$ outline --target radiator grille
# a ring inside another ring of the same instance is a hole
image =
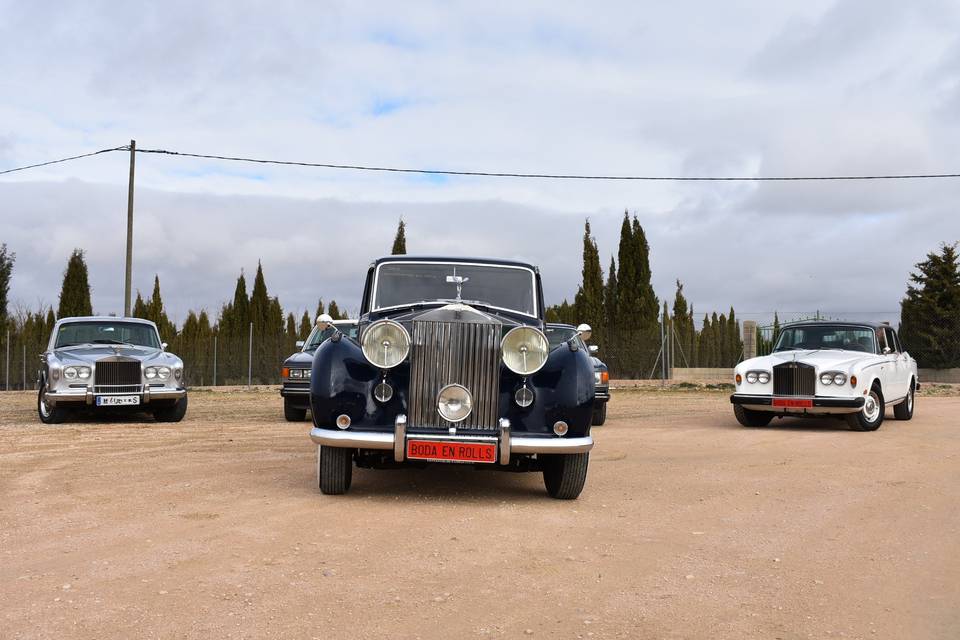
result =
[[[410,412],[409,429],[455,427],[492,431],[496,429],[498,408],[500,359],[499,348],[501,325],[494,323],[414,321],[412,336],[410,386],[409,398]],[[441,388],[452,383],[462,384],[473,396],[474,408],[470,416],[460,423],[453,424],[441,418],[436,407],[436,398]]]
[[[812,366],[800,363],[791,362],[775,366],[773,370],[774,395],[781,396],[798,396],[811,397],[815,395],[815,371]]]
[[[141,365],[140,361],[100,361],[96,363],[94,393],[140,393],[142,389]]]

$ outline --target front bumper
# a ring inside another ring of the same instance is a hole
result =
[[[410,437],[420,439],[473,442],[480,441],[496,441],[498,445],[498,461],[500,465],[509,465],[512,454],[568,454],[589,452],[594,444],[591,436],[577,437],[537,436],[515,436],[511,434],[509,420],[501,419],[496,436],[472,436],[415,434]],[[393,450],[395,462],[403,462],[405,458],[407,435],[406,415],[399,415],[396,420],[393,432],[354,431],[313,427],[310,434],[311,440],[318,445],[334,447],[387,450]]]
[[[735,393],[730,396],[730,403],[754,410],[781,413],[803,413],[822,414],[855,413],[862,410],[866,399],[862,396],[852,397],[779,397],[771,395],[752,395]],[[811,406],[774,406],[774,399],[792,401],[809,402]]]
[[[52,406],[69,405],[82,405],[95,406],[96,395],[135,395],[140,397],[140,406],[159,401],[178,401],[187,395],[187,390],[183,388],[168,389],[164,388],[151,388],[147,387],[141,393],[119,394],[95,394],[92,389],[68,389],[60,391],[51,390],[44,393],[44,398],[48,405]]]

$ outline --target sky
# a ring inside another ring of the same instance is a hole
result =
[[[566,3],[384,2],[95,2],[31,3],[0,1],[0,170],[126,144],[133,138],[141,148],[312,162],[480,171],[673,176],[960,173],[960,6],[956,2],[868,0],[783,2]],[[180,323],[191,308],[215,312],[232,294],[237,276],[263,266],[269,290],[289,312],[313,311],[320,296],[356,312],[366,266],[389,251],[399,218],[406,221],[409,253],[520,258],[541,266],[548,305],[573,298],[580,280],[583,223],[588,218],[607,272],[625,210],[638,217],[649,239],[654,291],[672,301],[678,278],[697,313],[736,307],[739,317],[766,320],[772,310],[894,320],[912,267],[941,244],[960,241],[960,180],[767,183],[587,182],[403,175],[137,155],[133,287],[148,295],[158,274],[168,312]],[[65,263],[73,247],[86,251],[96,312],[122,312],[128,156],[120,152],[0,176],[0,241],[17,254],[10,296],[18,309],[56,304]]]

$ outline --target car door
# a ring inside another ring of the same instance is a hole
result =
[[[898,381],[898,397],[905,397],[909,391],[910,381],[912,377],[912,369],[909,356],[903,349],[896,332],[891,328],[886,329],[888,342],[892,347],[896,356],[896,370]]]
[[[904,378],[906,366],[903,355],[899,350],[892,328],[888,327],[883,327],[884,342],[886,347],[888,363],[884,366],[887,370],[889,382],[885,384],[885,401],[892,401],[905,396],[907,383]]]

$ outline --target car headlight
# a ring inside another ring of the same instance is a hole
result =
[[[756,383],[758,380],[758,376],[756,372],[751,371],[746,374],[746,381],[751,384]]]
[[[766,384],[770,382],[770,372],[762,371],[757,373],[758,382],[762,384]]]
[[[364,332],[361,345],[364,355],[370,363],[381,369],[387,369],[395,367],[405,360],[410,350],[410,337],[406,329],[398,323],[390,320],[383,320],[372,323]]]
[[[601,384],[601,373],[597,371],[594,372],[595,380],[595,384],[597,385]]]
[[[294,379],[298,379],[302,377],[302,371],[304,370],[296,369],[290,369],[289,372],[289,378]]]
[[[501,343],[501,351],[504,364],[513,372],[519,375],[527,376],[537,372],[545,365],[549,351],[548,341],[541,331],[533,327],[521,326],[508,331]]]
[[[847,378],[845,374],[841,373],[836,373],[834,376],[834,385],[841,385],[845,384]]]
[[[828,386],[833,384],[834,380],[834,374],[830,372],[826,372],[821,374],[820,379],[821,384]]]
[[[159,379],[163,380],[169,378],[172,370],[167,366],[152,366],[144,368],[144,377],[150,380]]]
[[[456,384],[452,384],[442,388],[438,395],[438,410],[441,416],[446,420],[450,422],[459,422],[467,418],[472,411],[472,397],[469,391],[461,385]]]
[[[91,375],[91,371],[90,367],[84,366],[69,366],[64,369],[63,374],[65,379],[72,380],[79,379],[84,380],[89,379]]]

